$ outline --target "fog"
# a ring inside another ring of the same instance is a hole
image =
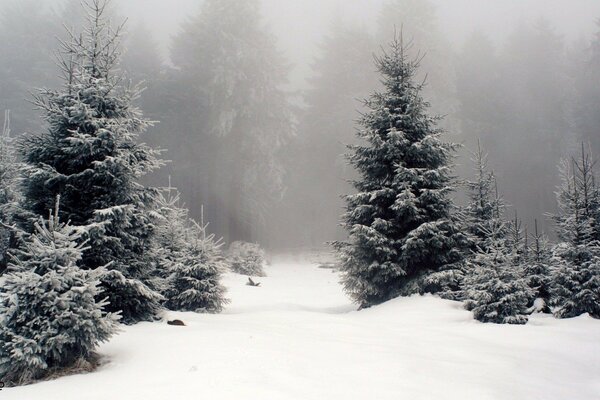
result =
[[[434,112],[445,115],[442,125],[447,131],[446,138],[463,144],[456,158],[458,179],[471,179],[472,171],[469,155],[479,139],[485,148],[510,214],[516,212],[530,226],[536,218],[551,236],[552,226],[546,214],[556,210],[555,187],[559,184],[558,161],[575,153],[583,141],[596,154],[600,153],[600,24],[600,1],[589,0],[264,0],[256,11],[252,1],[223,1],[209,9],[198,0],[113,0],[115,21],[127,19],[123,68],[134,81],[144,81],[147,88],[138,104],[149,118],[160,121],[143,140],[165,149],[169,165],[148,180],[152,185],[166,185],[169,177],[196,218],[203,214],[214,232],[228,240],[253,240],[273,249],[314,246],[345,237],[339,223],[344,203],[340,196],[353,192],[347,181],[355,175],[344,159],[345,145],[355,142],[355,121],[361,109],[361,102],[380,85],[371,59],[398,29],[425,55],[420,71],[429,78],[425,94]],[[13,133],[43,130],[43,123],[27,101],[36,87],[58,85],[56,66],[52,62],[63,27],[77,25],[76,0],[1,0],[0,107],[12,110]],[[218,78],[233,85],[224,90],[210,73],[218,62],[220,74],[243,69],[243,79],[235,74]],[[252,33],[220,44],[219,30]],[[235,85],[246,78],[251,89],[236,91]],[[246,97],[241,100],[222,93],[229,91]],[[459,203],[464,200],[462,187],[456,193]],[[241,51],[229,58],[228,48]],[[214,20],[220,11],[228,18]],[[249,93],[262,93],[256,100]]]

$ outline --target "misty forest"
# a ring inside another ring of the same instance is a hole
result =
[[[0,5],[0,109],[5,110],[0,142],[0,397],[11,399],[255,398],[260,399],[598,399],[600,390],[600,164],[600,4],[595,1],[390,0],[1,0]]]

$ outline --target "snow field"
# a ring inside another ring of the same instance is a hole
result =
[[[189,399],[332,400],[442,399],[481,400],[491,399],[596,400],[600,397],[600,322],[587,316],[564,320],[535,315],[525,327],[479,323],[457,303],[430,296],[397,299],[380,306],[358,312],[341,291],[336,273],[299,260],[279,260],[265,269],[269,277],[257,278],[261,287],[245,286],[246,276],[227,274],[224,280],[231,303],[221,315],[167,312],[168,317],[183,319],[188,327],[168,326],[166,322],[143,323],[127,328],[99,349],[108,362],[94,373],[67,377],[24,387],[5,389],[0,393],[1,400]]]

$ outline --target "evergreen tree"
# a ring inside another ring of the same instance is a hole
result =
[[[89,235],[89,249],[84,253],[83,267],[94,269],[108,264],[109,271],[100,277],[110,302],[108,309],[112,311],[122,310],[123,322],[129,323],[153,318],[159,307],[160,296],[144,286],[152,264],[148,259],[153,231],[153,221],[150,214],[156,191],[142,186],[137,180],[161,165],[157,157],[158,151],[138,142],[138,137],[150,124],[132,104],[139,94],[139,87],[122,87],[122,77],[118,74],[120,28],[113,31],[105,17],[107,2],[103,0],[91,0],[84,5],[89,13],[86,27],[82,34],[70,33],[70,39],[62,42],[63,51],[61,62],[64,84],[60,90],[43,89],[34,101],[43,112],[48,126],[47,132],[28,136],[22,143],[26,179],[24,192],[26,205],[31,211],[40,215],[48,208],[56,195],[61,194],[63,201],[61,215],[76,225],[92,225]]]
[[[226,264],[221,252],[221,244],[214,235],[207,233],[208,224],[204,224],[203,217],[200,225],[190,219],[188,210],[181,204],[180,193],[169,184],[168,188],[163,189],[159,194],[156,209],[157,219],[154,252],[153,258],[157,264],[153,284],[165,297],[167,307],[177,311],[220,312],[227,301],[224,296],[226,291],[220,282],[221,273],[226,269]]]
[[[182,205],[179,191],[171,186],[169,181],[169,186],[161,190],[157,198],[155,211],[156,223],[152,258],[156,264],[156,268],[153,274],[153,287],[164,295],[168,289],[168,284],[167,279],[173,270],[173,265],[179,261],[184,255],[188,246],[190,224],[189,211]]]
[[[20,165],[17,159],[13,138],[10,137],[10,127],[9,112],[5,112],[5,118],[3,130],[0,136],[0,274],[5,270],[9,260],[8,253],[9,250],[16,247],[18,239],[22,233],[16,223],[22,213],[20,209],[21,196],[20,191]]]
[[[441,141],[442,131],[435,126],[439,118],[427,115],[428,104],[420,95],[423,85],[413,82],[420,60],[408,60],[407,47],[400,39],[395,39],[387,52],[375,60],[385,89],[374,94],[366,101],[367,111],[360,120],[359,136],[367,144],[351,146],[350,162],[362,176],[354,184],[358,193],[347,196],[347,211],[344,215],[344,224],[349,233],[349,241],[334,243],[341,260],[342,280],[346,291],[362,308],[383,302],[402,294],[425,290],[420,279],[432,272],[443,270],[461,262],[467,239],[451,215],[452,203],[449,196],[454,187],[451,172],[452,153],[456,145]]]
[[[170,267],[169,286],[166,305],[172,310],[216,313],[220,312],[228,301],[224,296],[226,289],[220,284],[220,277],[226,267],[220,248],[222,243],[215,240],[215,235],[206,233],[207,225],[194,223],[188,230],[187,245],[182,254],[181,258],[177,259]]]
[[[594,163],[582,145],[581,159],[563,162],[561,170],[563,183],[558,192],[559,213],[553,216],[558,229],[558,235],[562,242],[555,246],[553,250],[553,260],[555,264],[552,292],[555,308],[555,315],[562,318],[574,317],[586,312],[596,318],[600,318],[600,242],[596,239],[597,219],[597,206],[600,192],[596,186],[593,169]]]
[[[184,195],[193,192],[205,192],[204,198],[185,196],[190,204],[205,204],[216,231],[230,242],[241,240],[253,242],[266,237],[266,217],[271,207],[281,196],[283,189],[283,171],[280,152],[293,133],[294,126],[287,95],[281,88],[287,81],[287,69],[275,45],[275,38],[262,26],[258,0],[209,0],[204,2],[200,13],[187,21],[173,43],[171,57],[178,70],[178,79],[184,91],[179,94],[182,110],[189,110],[195,123],[188,124],[190,130],[182,140],[184,151],[176,155],[188,161],[183,173],[190,181],[190,185],[185,184]],[[190,211],[197,217],[200,210],[196,208]]]
[[[528,237],[526,227],[525,230],[525,234],[522,228],[522,222],[518,217],[517,211],[515,211],[515,217],[508,225],[507,245],[513,265],[520,268],[528,261],[529,255]]]
[[[451,116],[441,121],[447,128],[453,128],[456,124],[450,111],[457,108],[454,77],[454,55],[451,50],[452,46],[439,28],[436,7],[431,0],[385,0],[381,10],[377,25],[377,37],[380,43],[386,41],[389,36],[398,29],[402,29],[406,37],[410,37],[414,44],[413,49],[408,49],[408,57],[419,57],[418,52],[425,52],[428,56],[422,60],[422,70],[417,72],[416,80],[428,79],[429,85],[422,88],[427,99],[431,99],[434,112]],[[452,130],[448,134],[455,134]]]
[[[496,239],[487,249],[478,251],[473,260],[468,261],[471,265],[471,273],[466,276],[464,283],[466,298],[465,307],[473,312],[476,319],[480,321],[504,324],[525,324],[528,319],[530,299],[535,295],[528,285],[520,267],[514,265],[510,248],[501,237],[501,233],[497,232],[491,236]]]
[[[489,171],[488,166],[488,157],[478,141],[478,149],[473,155],[472,161],[475,165],[475,180],[466,182],[469,202],[465,210],[466,217],[465,222],[466,230],[471,234],[474,246],[479,249],[486,250],[492,243],[489,242],[490,236],[490,232],[497,232],[498,235],[503,235],[507,233],[502,231],[506,226],[503,220],[503,216],[505,209],[504,204],[498,193],[497,182],[493,172]]]
[[[584,313],[588,313],[595,318],[600,318],[600,245],[595,241],[585,245],[574,245],[570,243],[560,243],[553,249],[555,266],[552,289],[553,303],[556,307],[554,314],[560,318],[569,318],[578,316]]]
[[[264,270],[264,266],[266,257],[265,251],[256,244],[238,241],[231,244],[228,253],[228,261],[233,272],[249,276],[254,276],[263,277],[267,275]]]
[[[547,313],[551,311],[549,307],[550,301],[551,269],[551,254],[546,236],[538,230],[538,223],[535,219],[535,232],[531,235],[532,241],[532,246],[531,253],[524,267],[524,271],[528,285],[534,291],[534,302],[533,306],[535,311]]]
[[[100,294],[98,271],[86,271],[77,266],[86,248],[81,238],[86,229],[59,222],[58,201],[55,212],[47,221],[41,219],[35,225],[35,231],[24,243],[10,267],[12,272],[3,277],[3,282],[0,288],[0,380],[11,385],[27,383],[73,367],[90,368],[96,347],[116,333],[118,316],[105,311],[106,302],[96,300]]]

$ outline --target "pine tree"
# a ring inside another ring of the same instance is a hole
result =
[[[597,206],[600,193],[595,183],[594,170],[594,163],[582,145],[581,158],[562,163],[561,172],[563,183],[557,194],[559,206],[559,213],[554,216],[558,231],[558,235],[562,242],[555,246],[553,250],[553,260],[555,264],[552,289],[553,303],[556,307],[555,315],[562,318],[574,317],[587,312],[595,318],[600,318],[600,241],[596,239],[597,219]]]
[[[237,241],[231,244],[228,251],[228,262],[233,272],[249,276],[253,276],[264,277],[266,274],[263,268],[265,263],[266,257],[265,251],[257,244]]]
[[[14,145],[14,140],[10,135],[10,125],[9,112],[6,110],[3,130],[0,136],[0,274],[5,270],[9,260],[8,253],[9,250],[16,247],[19,238],[22,234],[16,223],[23,213],[20,207],[21,199],[20,186],[21,182],[20,171],[20,164],[17,159],[16,152]]]
[[[222,244],[214,238],[214,234],[207,234],[207,225],[192,222],[192,226],[188,230],[187,245],[180,257],[170,267],[169,288],[166,295],[167,299],[166,306],[172,310],[216,313],[220,312],[228,301],[224,296],[226,291],[220,282],[220,277],[226,267],[220,248]]]
[[[59,222],[58,201],[54,214],[47,220],[40,219],[35,225],[35,232],[28,238],[10,266],[12,272],[4,276],[0,292],[0,380],[11,385],[25,384],[71,368],[92,368],[94,352],[99,343],[107,340],[117,332],[117,315],[105,312],[106,301],[96,301],[101,292],[97,276],[99,271],[86,271],[77,266],[86,248],[82,238],[86,229]]]
[[[510,253],[511,262],[517,267],[521,268],[525,263],[529,261],[529,250],[527,228],[523,232],[522,221],[519,219],[517,211],[515,211],[513,220],[508,223],[507,247]]]
[[[573,245],[569,243],[559,243],[553,250],[555,267],[555,271],[553,275],[552,290],[553,303],[556,307],[554,314],[560,318],[569,318],[578,316],[584,313],[588,313],[595,318],[600,318],[600,245],[595,241],[585,245]]]
[[[498,193],[497,182],[493,172],[489,171],[488,166],[488,156],[484,151],[478,139],[478,146],[477,150],[473,155],[472,160],[475,165],[475,180],[466,182],[469,202],[465,210],[466,217],[465,222],[465,228],[472,236],[472,240],[475,248],[486,250],[489,245],[490,232],[494,231],[499,235],[506,234],[500,228],[504,229],[503,216],[505,209],[504,203]]]
[[[516,258],[513,244],[514,235],[507,232],[520,232],[519,225],[515,228],[501,218],[498,218],[484,230],[485,240],[485,246],[480,246],[467,263],[468,271],[463,282],[463,295],[465,299],[465,308],[472,311],[476,319],[483,322],[518,324],[524,324],[528,321],[529,305],[530,301],[533,297],[533,291],[528,286],[523,267]]]
[[[25,167],[25,200],[29,210],[41,216],[51,205],[54,197],[59,193],[63,200],[61,215],[76,225],[92,225],[89,235],[89,249],[84,253],[83,267],[94,269],[108,264],[109,272],[100,277],[110,302],[108,309],[112,311],[122,310],[123,322],[129,323],[153,318],[159,308],[160,296],[144,286],[152,264],[148,258],[152,241],[153,223],[150,212],[157,191],[141,186],[139,179],[162,164],[158,159],[158,151],[138,142],[139,135],[151,124],[132,103],[139,95],[139,87],[122,87],[122,76],[118,74],[120,28],[113,30],[105,17],[107,0],[90,0],[83,4],[89,13],[87,26],[81,35],[69,31],[69,39],[62,42],[62,56],[63,88],[56,90],[43,89],[35,99],[36,104],[43,112],[49,128],[43,133],[29,136],[21,143]]]
[[[220,282],[220,276],[227,266],[221,251],[221,242],[215,239],[215,235],[207,233],[208,224],[204,223],[203,216],[199,225],[189,217],[189,211],[181,204],[180,193],[170,185],[159,192],[156,211],[157,217],[156,231],[153,257],[157,265],[153,280],[154,286],[161,291],[165,298],[165,303],[168,308],[178,311],[219,312],[228,301],[225,297],[225,289]]]
[[[531,235],[532,243],[531,255],[528,257],[524,267],[524,271],[528,285],[534,292],[534,302],[533,306],[535,311],[547,313],[550,312],[549,303],[550,305],[551,265],[551,254],[546,236],[538,230],[538,223],[535,219],[535,232]]]
[[[189,212],[184,206],[181,201],[181,196],[179,192],[176,188],[172,187],[169,178],[169,186],[161,190],[158,195],[154,212],[156,218],[156,222],[152,258],[156,264],[156,268],[153,274],[153,283],[151,286],[164,295],[168,289],[168,284],[167,279],[171,273],[174,265],[182,258],[188,247],[190,224]]]
[[[502,240],[496,240],[493,245],[484,250],[480,250],[470,262],[472,271],[465,279],[464,283],[466,295],[465,307],[473,312],[476,319],[480,321],[504,324],[525,324],[528,319],[530,300],[533,296],[533,292],[528,285],[519,266],[515,266],[512,259],[510,249]]]
[[[413,82],[420,60],[409,60],[407,54],[409,47],[402,43],[402,39],[395,39],[386,53],[376,59],[378,69],[383,78],[384,91],[373,94],[366,102],[367,111],[360,120],[361,129],[357,135],[368,144],[351,146],[350,162],[362,176],[354,184],[358,193],[347,196],[347,211],[344,215],[344,224],[349,233],[349,241],[334,243],[341,260],[342,279],[346,292],[363,308],[386,301],[399,295],[424,290],[419,279],[432,272],[448,268],[461,261],[467,240],[451,214],[452,204],[449,196],[453,188],[451,169],[452,153],[457,146],[441,140],[442,131],[436,127],[438,118],[427,115],[428,103],[419,95],[424,85]]]

